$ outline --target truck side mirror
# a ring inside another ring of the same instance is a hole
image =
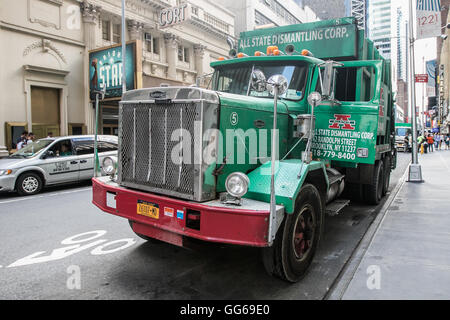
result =
[[[332,61],[326,61],[324,65],[325,65],[324,68],[322,84],[322,94],[325,98],[330,99],[332,99],[334,94],[334,83],[335,75],[334,62]]]
[[[267,82],[265,74],[260,70],[258,69],[256,69],[252,72],[251,77],[251,88],[256,91],[259,92],[264,92],[266,89],[266,82]]]

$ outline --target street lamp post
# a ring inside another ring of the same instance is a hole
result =
[[[412,4],[413,0],[409,0],[409,38],[410,72],[410,98],[409,100],[412,119],[412,162],[409,167],[409,173],[408,182],[423,182],[421,166],[418,161],[417,133],[417,122],[416,107],[415,84],[415,73],[414,42],[413,17],[413,8]]]
[[[126,72],[125,74],[126,68],[126,51],[125,26],[126,21],[125,16],[125,0],[122,0],[122,15],[121,19],[122,23],[121,22],[122,26],[121,34],[122,33],[121,37],[122,47],[122,91],[123,95],[125,93],[127,89],[126,84]]]

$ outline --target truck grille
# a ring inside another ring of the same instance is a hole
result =
[[[187,195],[193,195],[194,189],[193,164],[177,164],[172,161],[171,152],[180,140],[172,141],[172,133],[178,129],[185,129],[194,137],[195,109],[192,104],[182,103],[180,104],[129,104],[121,108],[122,128],[132,128],[133,130],[122,130],[121,148],[122,182],[129,182],[146,187],[172,191]],[[193,143],[189,154],[194,155]]]
[[[119,157],[118,182],[122,186],[179,198],[197,201],[207,201],[215,198],[215,180],[205,174],[209,170],[215,166],[215,162],[208,164],[203,157],[204,152],[209,152],[208,143],[209,139],[208,132],[218,128],[218,118],[219,98],[215,92],[193,87],[163,87],[127,91],[119,105]]]

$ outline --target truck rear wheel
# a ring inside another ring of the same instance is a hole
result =
[[[384,197],[387,193],[389,188],[390,182],[391,164],[391,159],[390,157],[386,157],[384,161],[384,173],[383,186],[383,190],[382,194]]]
[[[262,256],[265,269],[270,274],[290,282],[297,282],[305,276],[312,261],[320,240],[323,223],[323,207],[320,194],[316,187],[310,184],[306,184],[301,190],[297,199],[294,213],[286,215],[284,220],[278,231],[272,247],[262,249]]]
[[[374,205],[378,205],[381,200],[383,196],[384,180],[384,172],[383,163],[380,159],[375,166],[373,174],[372,183],[368,185],[364,185],[364,197],[367,204]]]

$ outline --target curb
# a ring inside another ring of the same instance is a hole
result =
[[[328,293],[324,296],[323,300],[341,300],[362,261],[386,215],[389,208],[406,181],[408,174],[409,164],[404,173],[384,204],[366,232],[360,241],[350,257],[335,280]]]

